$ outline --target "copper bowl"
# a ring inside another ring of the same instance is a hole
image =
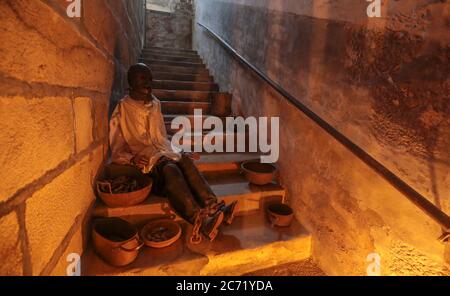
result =
[[[277,169],[275,165],[270,163],[262,163],[258,160],[253,160],[249,161],[242,162],[241,168],[247,180],[252,184],[259,185],[263,185],[270,184],[273,180],[275,176]]]
[[[125,266],[131,263],[137,258],[139,251],[144,245],[142,241],[140,240],[137,229],[127,222],[119,218],[102,218],[94,221],[92,236],[94,248],[96,252],[104,261],[113,266],[122,267],[120,266]]]
[[[166,219],[162,219],[158,220],[152,221],[145,225],[141,231],[141,237],[146,245],[153,248],[164,248],[169,246],[176,242],[181,236],[182,232],[180,225],[176,222],[172,220]],[[164,237],[159,238],[161,239],[156,239],[153,237],[159,235],[158,231],[164,233]]]
[[[104,168],[99,176],[97,183],[97,191],[100,198],[107,206],[112,208],[123,207],[128,207],[139,204],[145,201],[150,194],[153,182],[152,179],[143,174],[140,170],[133,166],[127,165],[108,164]],[[122,176],[127,176],[136,179],[138,183],[139,190],[127,193],[114,194],[112,193],[107,193],[100,190],[99,186],[102,180],[113,179]]]

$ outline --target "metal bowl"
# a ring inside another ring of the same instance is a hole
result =
[[[139,204],[145,201],[149,195],[151,191],[153,180],[142,173],[140,170],[133,166],[127,165],[108,164],[104,168],[99,176],[97,183],[97,191],[100,198],[107,206],[112,208],[123,207],[127,207]],[[121,176],[127,176],[137,179],[139,190],[127,193],[114,194],[101,191],[98,184],[103,180],[116,178]]]
[[[249,161],[242,162],[241,168],[247,180],[252,184],[259,185],[263,185],[270,184],[273,180],[275,176],[277,169],[274,164],[266,163],[262,163],[257,160],[253,160]]]
[[[169,246],[176,242],[181,236],[182,230],[179,224],[172,220],[166,219],[162,219],[158,220],[152,221],[145,225],[141,231],[141,237],[145,244],[150,247],[155,248],[164,248]],[[155,239],[160,233],[164,233],[164,237],[159,238],[161,239]]]

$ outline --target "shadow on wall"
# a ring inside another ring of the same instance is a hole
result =
[[[124,95],[123,91],[127,89],[128,85],[126,81],[126,75],[122,67],[119,63],[115,63],[114,78],[111,89],[111,97],[109,102],[108,122],[116,106],[121,99]],[[121,54],[120,43],[118,39],[115,44],[114,51],[114,56],[115,60],[119,60],[121,58],[122,52]]]

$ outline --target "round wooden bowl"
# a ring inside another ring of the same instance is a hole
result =
[[[165,219],[158,220],[152,221],[145,225],[141,231],[141,237],[145,244],[150,247],[155,248],[164,248],[169,246],[176,242],[181,236],[182,232],[180,225],[172,220]]]
[[[277,169],[275,165],[268,163],[262,163],[259,161],[246,161],[242,163],[241,168],[246,178],[251,184],[260,185],[265,185],[270,184],[273,180],[275,176]]]

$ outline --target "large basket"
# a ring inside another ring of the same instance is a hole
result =
[[[153,182],[151,178],[143,174],[140,170],[133,166],[127,165],[108,164],[104,167],[97,180],[97,191],[100,198],[107,206],[112,208],[123,207],[127,207],[139,204],[145,201],[150,194]],[[117,194],[110,193],[106,193],[100,190],[99,186],[99,182],[108,179],[116,178],[121,176],[126,176],[135,178],[137,181],[140,189],[133,192]]]

